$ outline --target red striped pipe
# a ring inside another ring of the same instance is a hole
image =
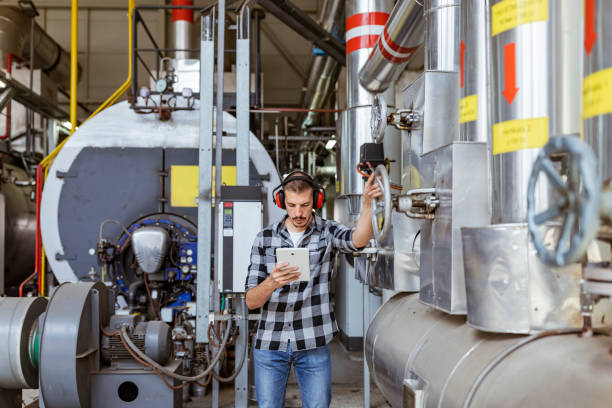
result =
[[[363,48],[370,49],[375,46],[376,42],[386,23],[389,17],[389,13],[383,12],[366,12],[352,15],[346,19],[346,55]]]
[[[359,75],[361,84],[371,92],[384,92],[390,85],[401,71],[406,63],[414,56],[424,41],[424,26],[423,7],[414,0],[405,0],[397,3],[383,28],[382,32],[370,54],[368,61],[362,68]]]
[[[181,21],[186,21],[190,23],[193,23],[194,14],[193,9],[172,9],[172,22]],[[172,0],[172,6],[194,6],[193,0]]]

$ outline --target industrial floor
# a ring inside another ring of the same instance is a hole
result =
[[[331,407],[336,408],[363,407],[363,360],[361,352],[348,352],[339,342],[336,338],[330,345],[332,360],[332,400]],[[292,372],[286,394],[286,408],[296,408],[302,406],[299,388]],[[386,408],[390,406],[373,382],[370,387],[370,408]],[[226,408],[234,407],[234,395],[233,384],[221,387],[220,394],[220,408]],[[193,408],[210,407],[212,397],[210,391],[206,396],[199,398],[193,398],[184,404],[184,408]],[[30,408],[37,408],[38,390],[24,390],[23,396],[25,407]],[[248,406],[257,406],[256,402],[251,402]]]
[[[332,399],[331,408],[363,407],[363,360],[361,352],[348,352],[339,342],[337,338],[329,345],[332,358]],[[296,408],[302,406],[299,388],[292,371],[287,388],[286,397],[286,408]],[[370,408],[386,408],[390,406],[373,382],[370,387]],[[234,394],[233,385],[221,387],[220,394],[220,408],[226,408],[234,407]],[[185,408],[211,407],[211,396],[209,392],[205,397],[194,399],[185,404]],[[257,406],[256,402],[251,402],[248,406]]]

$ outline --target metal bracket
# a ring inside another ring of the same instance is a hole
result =
[[[402,213],[411,218],[434,220],[435,216],[435,212],[439,205],[440,201],[435,188],[425,188],[421,189],[408,190],[406,194],[398,195],[392,199],[392,203],[395,210]]]
[[[59,171],[56,171],[56,177],[61,179],[66,178],[75,178],[78,176],[78,172],[75,170],[70,170],[66,172],[57,170]]]
[[[55,259],[59,261],[64,261],[62,260],[71,261],[78,259],[76,255],[68,254],[64,254],[56,253],[55,255]]]
[[[421,120],[421,116],[418,112],[411,109],[401,109],[403,110],[398,110],[392,113],[387,116],[387,120],[388,124],[392,125],[398,129],[403,130],[416,130],[421,128],[417,126]]]

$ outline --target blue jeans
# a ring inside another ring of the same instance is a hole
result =
[[[259,407],[266,408],[284,408],[286,386],[292,363],[299,386],[304,408],[328,408],[331,402],[331,361],[329,349],[327,345],[318,348],[301,351],[292,351],[290,343],[286,352],[254,349],[255,381],[256,391]]]

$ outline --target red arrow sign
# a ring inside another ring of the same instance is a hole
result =
[[[595,30],[595,0],[585,0],[585,38],[584,42],[585,50],[588,56],[590,54],[597,38],[597,33]]]
[[[511,105],[519,89],[516,86],[516,59],[515,42],[505,44],[504,49],[505,80],[505,88],[502,92],[508,103]]]
[[[464,84],[464,73],[465,55],[465,51],[466,47],[463,41],[461,41],[460,48],[460,87],[463,88]]]

